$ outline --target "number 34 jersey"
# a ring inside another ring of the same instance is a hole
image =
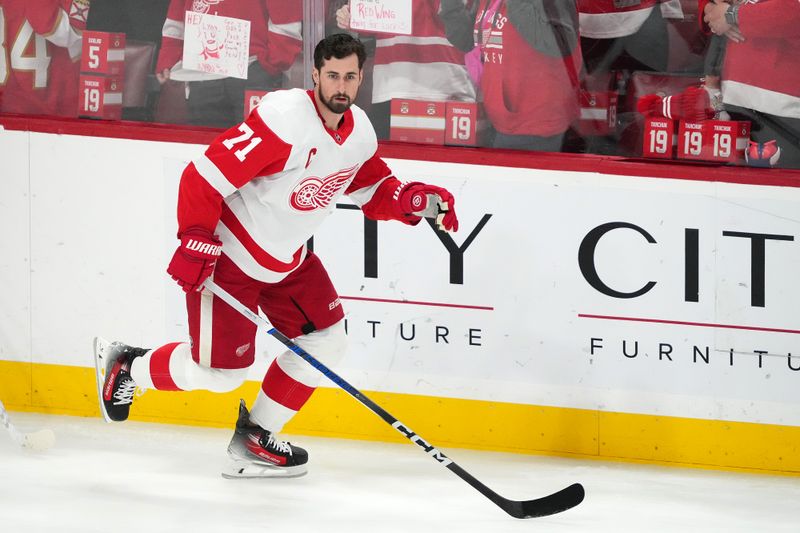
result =
[[[90,0],[0,0],[0,112],[48,114],[71,116],[77,115],[79,66],[81,46],[81,32],[85,29]]]
[[[375,133],[365,113],[355,105],[344,113],[338,129],[334,131],[326,127],[319,112],[313,91],[291,89],[268,93],[244,122],[225,132],[212,142],[203,155],[188,165],[181,178],[178,202],[179,234],[191,227],[198,226],[216,232],[223,243],[223,250],[243,272],[255,279],[267,282],[278,282],[300,265],[306,254],[306,242],[325,219],[334,211],[337,200],[345,193],[371,218],[379,220],[397,219],[409,224],[416,224],[420,218],[400,212],[396,197],[402,185],[393,175],[385,163],[375,155],[377,144]]]

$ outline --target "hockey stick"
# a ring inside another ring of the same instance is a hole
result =
[[[205,282],[206,288],[237,311],[257,325],[267,327],[270,334],[373,412],[407,438],[419,446],[434,459],[470,485],[514,518],[526,518],[547,516],[567,510],[580,504],[585,496],[582,484],[576,483],[560,491],[538,499],[520,501],[512,500],[502,497],[482,483],[434,447],[323,364],[269,324],[267,320],[249,309],[210,279]]]
[[[51,429],[44,429],[29,433],[24,433],[17,429],[10,420],[7,412],[1,400],[0,403],[0,419],[14,441],[22,447],[36,451],[43,451],[52,447],[55,442],[55,436]]]

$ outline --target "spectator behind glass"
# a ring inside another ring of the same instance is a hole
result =
[[[241,122],[244,112],[244,93],[246,89],[270,90],[283,87],[283,74],[293,63],[302,49],[302,0],[171,0],[162,32],[162,43],[156,67],[156,75],[161,85],[171,78],[181,81],[187,78],[187,72],[176,65],[182,60],[185,12],[191,11],[240,19],[250,21],[250,60],[247,80],[229,77],[220,79],[197,72],[190,76],[201,81],[188,81],[187,102],[191,124],[225,128]]]
[[[591,74],[613,70],[635,70],[666,71],[668,62],[668,36],[666,24],[659,7],[662,0],[577,0],[580,17],[581,46],[586,64],[587,73]]]
[[[450,30],[459,46],[469,51],[468,60],[474,77],[479,79],[485,112],[495,131],[493,147],[549,151],[561,151],[566,131],[579,115],[579,76],[582,66],[581,50],[578,44],[578,14],[575,0],[480,0],[467,9],[460,0],[443,0],[443,10],[452,22]],[[468,38],[464,38],[463,26],[468,26]]]
[[[79,75],[81,48],[81,34],[85,28],[89,7],[89,0],[0,0],[0,51],[0,112],[70,116],[77,116]]]
[[[703,30],[728,38],[721,71],[722,102],[732,119],[751,120],[751,135],[753,142],[747,151],[748,162],[754,166],[778,166],[788,168],[800,168],[800,2],[796,0],[767,0],[729,3],[700,0],[701,11],[704,15]]]
[[[92,0],[92,7],[87,24],[87,30],[120,33],[125,33],[127,41],[145,41],[155,43],[161,42],[161,31],[165,18],[168,5],[170,0]]]
[[[464,54],[454,46],[447,37],[439,0],[411,0],[412,12],[412,35],[375,34],[376,47],[372,80],[373,85],[372,102],[369,115],[379,139],[387,139],[389,135],[391,99],[396,98],[442,101],[448,100],[465,101],[475,101],[476,96],[475,89],[469,78],[464,62]],[[338,28],[350,30],[350,4],[341,7],[336,13]]]

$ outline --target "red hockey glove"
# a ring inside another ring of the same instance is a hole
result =
[[[402,213],[431,218],[435,218],[437,226],[440,230],[449,231],[458,231],[458,221],[454,207],[455,200],[452,194],[444,188],[417,182],[411,182],[401,189],[398,200]]]
[[[678,94],[664,97],[656,94],[646,95],[639,99],[637,106],[638,111],[645,116],[656,116],[695,122],[710,119],[715,116],[715,111],[711,103],[708,92],[703,87],[690,87]]]
[[[199,290],[205,281],[211,274],[215,266],[216,261],[221,254],[222,244],[212,233],[204,228],[194,226],[180,234],[181,244],[176,250],[166,271],[181,287],[186,293]]]

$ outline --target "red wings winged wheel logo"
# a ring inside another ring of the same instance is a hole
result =
[[[322,179],[312,176],[301,181],[292,191],[290,195],[290,203],[292,207],[300,211],[309,211],[327,207],[339,191],[351,178],[355,173],[358,167],[357,165],[352,167],[338,171]]]

